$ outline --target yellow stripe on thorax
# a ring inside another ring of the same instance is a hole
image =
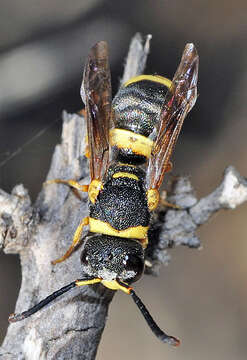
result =
[[[119,172],[115,173],[112,177],[114,178],[118,178],[125,177],[133,179],[138,181],[139,180],[137,176],[135,174],[124,172]]]
[[[147,232],[149,227],[139,226],[134,227],[130,227],[124,230],[117,230],[112,227],[109,223],[96,219],[89,217],[89,227],[91,232],[114,236],[126,238],[142,239],[147,238]]]
[[[128,130],[115,128],[116,129],[111,129],[109,133],[110,143],[111,146],[117,146],[118,148],[131,149],[135,154],[144,156],[150,159],[153,143],[153,141],[146,137]]]
[[[141,81],[146,80],[156,82],[164,85],[169,89],[173,88],[172,87],[172,81],[167,78],[163,77],[159,75],[140,75],[135,77],[134,77],[129,80],[125,83],[124,82],[124,87],[126,87],[131,84]]]

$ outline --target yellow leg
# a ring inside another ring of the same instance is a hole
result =
[[[53,265],[62,262],[68,258],[71,254],[76,246],[79,244],[83,230],[83,227],[89,224],[89,217],[86,217],[81,221],[74,234],[73,241],[70,247],[64,255],[60,258],[53,261],[52,262]]]
[[[164,200],[160,202],[162,203],[161,204],[166,207],[170,207],[176,209],[181,209],[181,207],[177,205],[171,203],[165,200]]]
[[[86,110],[84,109],[82,109],[77,112],[80,116],[81,116],[85,118],[86,116]]]
[[[140,241],[142,245],[142,246],[145,250],[148,244],[148,239],[147,235],[142,239],[140,239]]]
[[[57,183],[63,184],[72,187],[72,188],[83,192],[87,192],[89,187],[89,185],[82,185],[77,182],[73,180],[68,180],[56,179],[52,179],[54,180],[49,180],[47,181],[43,184],[44,186],[52,184]]]
[[[161,194],[160,201],[160,205],[161,205],[165,207],[169,207],[177,209],[181,209],[181,207],[177,205],[171,203],[166,200],[167,194],[167,193],[164,189]]]

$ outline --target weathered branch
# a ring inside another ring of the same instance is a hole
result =
[[[168,193],[168,199],[170,203],[178,205],[180,209],[163,209],[160,207],[159,211],[156,215],[153,227],[157,232],[154,238],[158,238],[157,243],[151,249],[147,255],[150,259],[152,263],[152,267],[148,268],[148,272],[157,275],[161,264],[166,264],[170,258],[167,249],[178,245],[184,245],[193,248],[200,248],[200,241],[196,234],[197,228],[204,223],[217,211],[221,209],[233,209],[247,200],[247,180],[239,174],[233,166],[229,166],[224,173],[222,182],[214,191],[205,197],[199,200],[195,197],[193,189],[188,178],[182,177],[174,179],[170,193]]]
[[[16,253],[20,255],[22,271],[22,283],[16,307],[17,312],[28,309],[50,293],[82,276],[79,258],[79,248],[69,259],[53,267],[50,261],[57,258],[67,249],[78,223],[87,213],[87,196],[83,194],[80,202],[65,185],[51,185],[43,188],[36,202],[32,205],[26,189],[21,185],[17,185],[10,195],[0,190],[0,245],[6,253]],[[94,359],[105,323],[109,305],[114,293],[101,285],[94,285],[73,290],[41,311],[24,321],[10,325],[5,339],[0,351],[0,356],[4,359],[26,358],[24,360],[47,359]],[[195,233],[198,226],[207,221],[214,212],[223,208],[233,208],[247,200],[247,182],[230,166],[225,172],[223,182],[213,193],[198,201],[194,195],[188,178],[179,178],[174,181],[168,200],[181,208],[177,209],[166,208],[161,206],[154,216],[150,234],[153,240],[147,250],[148,272],[157,275],[160,265],[168,260],[167,248],[176,245],[186,245],[190,247],[199,247],[200,243]],[[47,179],[57,178],[81,180],[82,183],[89,183],[89,177],[87,161],[84,155],[85,145],[85,122],[81,116],[63,113],[64,120],[61,144],[56,147]],[[126,64],[123,81],[143,71],[149,47],[149,37],[143,48],[141,36],[137,35],[132,42]]]

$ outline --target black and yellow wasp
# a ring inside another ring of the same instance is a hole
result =
[[[47,183],[62,183],[68,185],[77,191],[87,191],[89,199],[89,216],[83,219],[75,232],[72,244],[64,256],[54,261],[54,264],[65,260],[80,242],[84,225],[89,225],[89,231],[81,255],[82,270],[87,274],[86,278],[75,281],[52,294],[32,308],[22,313],[10,315],[9,322],[20,321],[36,312],[48,303],[65,292],[77,286],[99,283],[113,290],[120,290],[131,295],[134,301],[141,311],[151,329],[158,338],[175,346],[179,345],[179,340],[164,333],[157,325],[130,285],[139,279],[143,273],[145,262],[145,250],[149,241],[148,234],[151,213],[159,204],[159,191],[164,175],[171,167],[170,159],[185,117],[195,103],[197,96],[197,83],[199,59],[194,44],[186,44],[181,61],[172,81],[161,76],[141,75],[131,79],[121,87],[113,101],[111,99],[111,84],[107,42],[100,41],[91,50],[85,68],[82,86],[82,96],[85,103],[88,143],[88,152],[91,181],[90,185],[82,185],[72,180],[52,180]]]

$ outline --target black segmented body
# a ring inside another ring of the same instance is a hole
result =
[[[90,205],[90,217],[109,223],[115,230],[124,230],[130,227],[143,226],[149,226],[150,214],[147,203],[146,191],[144,184],[145,172],[141,169],[140,165],[146,163],[147,159],[144,155],[134,153],[131,149],[113,146],[112,151],[112,161],[107,173],[103,188],[100,192],[95,203]],[[167,87],[161,83],[148,80],[144,80],[131,83],[127,86],[122,86],[113,101],[112,106],[115,113],[115,128],[128,130],[140,135],[154,139],[156,125],[160,118],[160,113],[162,109],[167,91]],[[113,178],[113,175],[119,172],[133,174],[137,176],[138,180],[127,177],[123,177]]]
[[[156,136],[156,126],[160,119],[160,115],[167,91],[167,87],[161,83],[148,80],[143,80],[141,81],[134,82],[125,87],[121,87],[114,99],[112,105],[115,115],[115,127],[121,129],[125,129],[154,140]],[[113,157],[119,161],[138,165],[143,164],[147,161],[145,156],[133,153],[131,149],[113,147]]]
[[[152,138],[156,136],[153,131],[160,117],[160,113],[164,102],[167,91],[167,87],[160,83],[143,79],[142,81],[134,82],[125,87],[121,87],[113,101],[112,105],[115,112],[115,127],[132,131],[135,133]]]
[[[90,203],[90,217],[109,223],[114,229],[120,230],[124,230],[130,227],[143,226],[149,226],[150,215],[147,204],[146,193],[143,182],[145,174],[143,170],[135,166],[123,165],[119,165],[118,163],[114,163],[109,168],[104,186],[100,192],[95,203],[95,204]],[[137,175],[138,180],[127,177],[122,177],[114,178],[113,175],[120,172]]]

